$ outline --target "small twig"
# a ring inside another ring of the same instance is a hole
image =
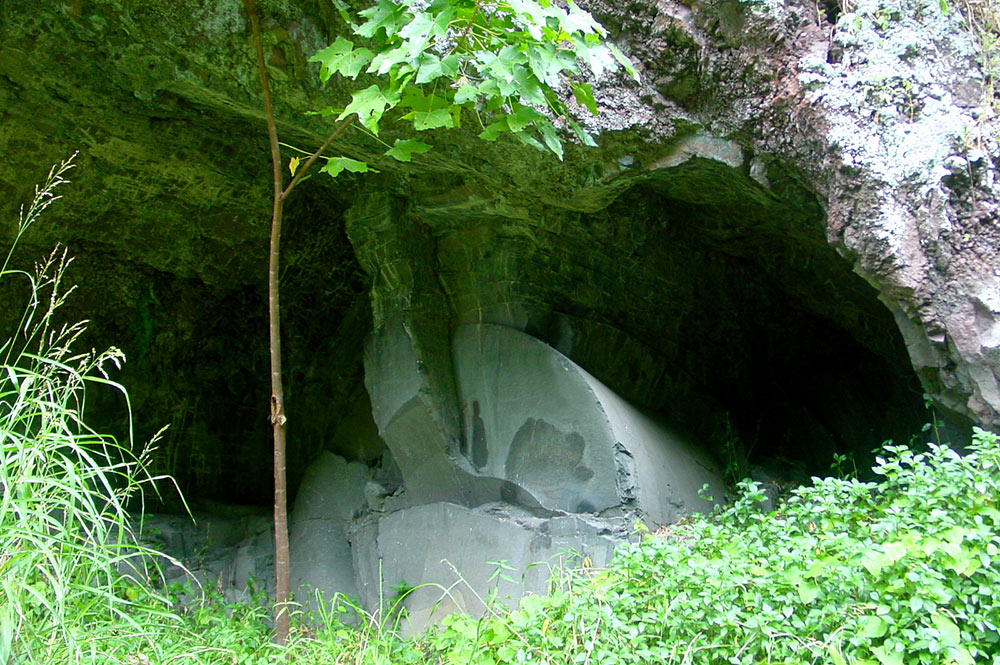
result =
[[[352,114],[341,123],[332,133],[320,148],[310,156],[304,164],[297,170],[293,179],[280,195],[282,199],[286,198],[294,188],[300,181],[306,172],[325,151],[352,123],[357,118],[357,114]]]
[[[596,643],[597,635],[601,622],[602,617],[598,617],[593,633],[591,636],[590,642],[586,650],[586,656],[582,665],[589,665],[590,659]]]

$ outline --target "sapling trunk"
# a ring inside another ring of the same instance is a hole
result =
[[[271,382],[270,419],[273,429],[275,561],[276,588],[275,605],[275,641],[281,645],[287,644],[290,627],[290,565],[287,518],[286,441],[286,424],[281,365],[280,292],[279,285],[280,243],[283,207],[283,178],[280,151],[258,20],[256,0],[244,0],[250,19],[262,91],[270,148],[273,172],[273,202],[268,269],[268,302],[270,369]]]
[[[280,645],[287,645],[290,629],[290,562],[287,509],[286,448],[286,419],[283,392],[281,356],[280,293],[279,275],[280,259],[280,244],[284,201],[303,176],[329,146],[351,123],[356,116],[349,116],[335,129],[324,143],[296,172],[288,187],[284,189],[281,157],[273,106],[261,39],[256,0],[243,0],[250,19],[259,74],[269,141],[273,174],[273,200],[268,269],[268,303],[270,370],[271,382],[270,419],[273,429],[275,562],[275,641]]]

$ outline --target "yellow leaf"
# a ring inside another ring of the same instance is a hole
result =
[[[289,169],[293,177],[300,163],[300,157],[292,157],[289,163]]]

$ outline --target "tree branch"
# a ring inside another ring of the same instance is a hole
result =
[[[332,143],[332,142],[338,138],[357,117],[357,114],[352,114],[341,123],[333,132],[319,149],[309,157],[307,161],[296,172],[295,176],[281,195],[283,198],[287,197],[292,190],[299,182],[307,171]]]

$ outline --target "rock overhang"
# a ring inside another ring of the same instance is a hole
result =
[[[406,256],[365,258],[354,237],[330,241],[321,260],[332,265],[377,266],[371,314],[365,314],[365,283],[358,281],[320,317],[313,289],[328,292],[317,270],[292,299],[305,358],[290,365],[318,402],[305,413],[330,412],[316,398],[336,380],[354,385],[336,389],[338,409],[355,403],[361,374],[361,341],[372,325],[407,301],[380,298],[406,279],[441,281],[443,291],[425,305],[445,321],[435,335],[476,318],[513,325],[572,353],[580,363],[643,405],[713,421],[754,391],[728,348],[756,338],[758,347],[791,346],[773,332],[720,336],[728,321],[670,305],[685,300],[691,282],[653,275],[685,253],[707,258],[692,274],[705,285],[725,272],[739,286],[770,281],[769,312],[784,302],[785,326],[809,336],[823,320],[860,344],[856,355],[847,340],[823,342],[861,368],[883,363],[894,384],[907,384],[898,338],[845,267],[859,266],[899,319],[926,390],[952,409],[988,423],[992,391],[990,287],[979,307],[957,292],[949,297],[955,311],[925,311],[913,303],[925,287],[902,289],[871,269],[879,248],[853,240],[866,232],[852,221],[864,213],[842,205],[853,198],[823,130],[830,123],[805,98],[819,83],[801,79],[825,42],[808,9],[792,3],[726,4],[725,10],[665,3],[620,7],[592,2],[592,8],[647,76],[639,87],[619,80],[596,89],[604,115],[587,119],[589,128],[603,132],[597,152],[571,147],[562,165],[519,145],[475,143],[470,133],[434,136],[438,148],[417,173],[375,160],[384,178],[323,185],[315,179],[289,229],[334,227],[361,189],[386,189],[420,219],[426,258],[440,267],[408,278]],[[268,189],[266,156],[259,107],[245,21],[238,2],[217,4],[204,22],[194,13],[179,22],[143,19],[171,11],[170,6],[114,0],[90,6],[5,2],[4,79],[5,124],[28,132],[7,146],[41,164],[83,144],[79,188],[103,192],[78,203],[39,244],[64,233],[90,256],[127,256],[143,274],[176,275],[210,287],[245,308],[254,295],[254,267],[263,261],[265,225]],[[321,91],[306,59],[338,25],[336,16],[309,2],[262,4],[268,16],[265,39],[278,90],[282,130],[298,144],[318,143],[324,130],[319,119],[303,115],[345,91]],[[331,361],[337,341],[315,354],[318,330],[335,330],[352,353],[334,373],[316,364]],[[132,297],[105,329],[129,331],[150,308]],[[164,362],[192,363],[197,334],[179,338]],[[704,237],[673,254],[657,248],[685,227]],[[306,261],[316,256],[309,233],[286,245]],[[684,371],[670,374],[664,360],[643,361],[647,353],[669,359],[688,357]],[[337,422],[308,431],[310,456]],[[361,137],[344,145],[359,156],[370,157],[374,146]],[[68,73],[49,63],[61,39],[67,52]],[[681,318],[698,343],[693,352],[673,329]],[[172,315],[165,306],[151,332],[154,343]],[[847,258],[839,267],[824,242],[831,237]],[[646,217],[635,234],[607,230]],[[359,323],[341,331],[332,321],[349,313]],[[779,365],[756,364],[757,374],[780,376]],[[719,378],[712,384],[690,374],[701,366]],[[188,287],[165,280],[152,293],[161,302],[163,289]],[[983,285],[978,269],[964,272],[966,282]],[[806,315],[819,317],[807,327],[791,325]],[[251,336],[257,311],[238,334]],[[496,234],[458,228],[495,225]],[[185,235],[193,219],[201,220],[194,238]],[[683,399],[697,391],[711,393],[708,399]],[[267,434],[262,426],[245,434],[251,439]],[[747,414],[743,428],[752,437],[753,417]],[[808,354],[783,367],[812,363]],[[94,47],[110,57],[85,58]],[[75,223],[73,217],[101,221],[91,225]],[[763,313],[755,325],[772,329]],[[911,384],[889,392],[915,392]],[[87,78],[95,66],[106,75]],[[66,88],[69,80],[93,83]]]

